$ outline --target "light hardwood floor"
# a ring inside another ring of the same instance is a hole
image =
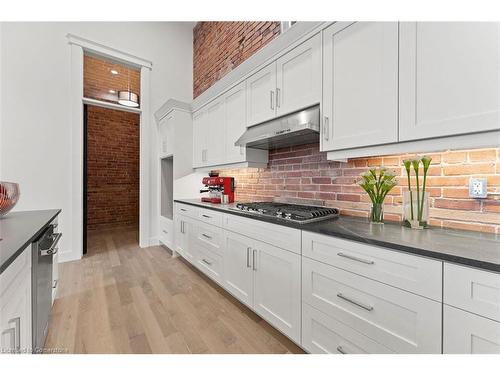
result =
[[[60,265],[60,288],[54,305],[45,348],[63,349],[70,353],[304,353],[301,349],[181,258],[173,258],[168,250],[162,247],[139,248],[137,244],[137,230],[123,228],[89,234],[88,254],[80,261],[69,262]]]

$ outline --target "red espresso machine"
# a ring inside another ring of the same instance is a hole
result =
[[[203,177],[202,182],[205,188],[200,190],[200,193],[208,193],[208,196],[202,197],[201,202],[217,203],[219,204],[223,202],[223,195],[227,197],[224,203],[230,203],[234,202],[234,194],[235,188],[234,177],[219,177],[219,174],[215,172],[210,172],[208,177]]]

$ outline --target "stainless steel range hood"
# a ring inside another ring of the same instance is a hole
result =
[[[312,107],[275,119],[263,123],[248,127],[244,134],[235,142],[235,146],[241,146],[265,150],[301,144],[313,143],[319,141],[319,133],[320,129],[319,122],[319,105]]]

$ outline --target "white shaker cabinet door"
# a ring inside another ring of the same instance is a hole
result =
[[[446,136],[497,129],[500,127],[500,23],[484,22],[414,22],[400,24],[400,141]]]
[[[206,109],[207,113],[207,146],[205,154],[205,165],[215,165],[224,163],[225,151],[225,139],[226,135],[225,116],[225,110],[224,97],[221,96],[208,104]]]
[[[251,76],[246,80],[247,102],[247,126],[254,125],[270,119],[274,118],[276,113],[276,63],[273,62]]]
[[[279,330],[296,342],[300,343],[301,335],[301,256],[296,254],[256,240],[253,251],[254,283],[254,310]]]
[[[161,152],[159,153],[163,156],[169,156],[173,154],[173,148],[174,142],[173,138],[174,122],[174,114],[170,113],[160,121],[159,125],[160,139],[161,144],[160,145]]]
[[[223,258],[224,270],[224,276],[223,285],[228,291],[246,305],[252,307],[253,303],[253,281],[252,250],[253,242],[250,238],[228,231],[224,231],[224,254]]]
[[[339,26],[335,24],[323,31],[323,112],[322,135],[322,151],[335,150],[396,142],[398,137],[398,22],[357,22],[339,31]]]
[[[207,140],[208,132],[207,115],[206,111],[202,109],[193,114],[193,167],[200,167],[206,164],[207,145],[208,139]]]
[[[281,57],[276,62],[277,79],[276,96],[276,105],[277,115],[280,116],[319,103],[321,98],[321,36],[319,33],[314,36]]]
[[[224,94],[225,108],[226,138],[226,148],[225,163],[231,163],[242,162],[246,160],[245,151],[246,151],[245,147],[235,146],[235,142],[239,139],[246,129],[246,87],[245,82],[242,82]]]
[[[444,305],[443,326],[443,353],[448,354],[500,354],[500,323],[450,306]]]

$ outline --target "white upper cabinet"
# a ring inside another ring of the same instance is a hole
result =
[[[161,157],[170,156],[173,154],[174,136],[174,117],[173,113],[170,113],[159,122],[160,144],[160,148],[161,152],[160,153]]]
[[[246,149],[243,147],[233,145],[246,130],[246,85],[244,81],[225,93],[225,106],[226,136],[226,163],[233,163],[245,161],[245,153]]]
[[[203,166],[206,161],[207,145],[208,140],[207,135],[208,137],[207,115],[206,111],[202,109],[193,114],[193,163],[194,167],[199,167]]]
[[[208,105],[206,109],[207,115],[207,124],[205,124],[207,133],[207,145],[205,153],[205,164],[214,165],[224,163],[225,153],[225,139],[226,135],[224,97],[219,97]]]
[[[404,141],[469,133],[489,130],[500,129],[500,23],[480,22],[420,22],[416,23],[400,23],[400,141]]]
[[[339,31],[339,26],[335,24],[323,31],[323,97],[322,150],[325,151],[396,142],[398,138],[398,22],[358,22]]]
[[[246,80],[247,102],[247,127],[265,121],[274,117],[276,112],[276,63],[273,62],[254,74]]]
[[[321,35],[317,34],[311,38],[278,59],[276,63],[276,79],[277,79],[275,96],[276,102],[276,115],[279,116],[305,108],[318,103],[321,101]]]

